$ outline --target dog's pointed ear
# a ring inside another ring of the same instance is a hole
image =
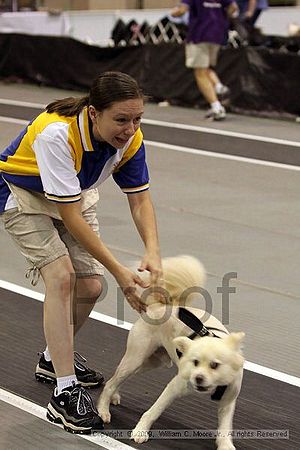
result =
[[[227,342],[232,349],[236,351],[240,351],[242,349],[244,340],[245,334],[244,332],[238,332],[236,333],[232,333],[226,338]]]
[[[189,346],[191,342],[192,341],[188,338],[183,336],[179,337],[178,337],[173,340],[173,343],[176,349],[176,352],[179,358],[185,353]]]

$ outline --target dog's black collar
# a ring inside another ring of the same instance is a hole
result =
[[[198,337],[210,336],[218,338],[221,338],[212,331],[218,331],[227,334],[225,331],[217,328],[209,327],[205,327],[201,320],[195,316],[192,312],[184,308],[180,307],[178,314],[179,319],[186,325],[190,327],[194,332],[188,336],[191,339]],[[218,386],[211,396],[211,400],[217,401],[221,400],[227,388],[227,385],[221,385],[223,386]],[[180,358],[183,354],[178,350],[176,349],[177,356]]]
[[[228,386],[226,385],[217,386],[217,387],[215,391],[211,396],[211,400],[218,401],[220,401],[222,398]]]
[[[193,339],[200,336],[200,337],[209,336],[219,338],[213,331],[218,331],[227,334],[224,330],[212,327],[206,327],[201,320],[188,310],[180,306],[178,314],[178,317],[184,324],[188,326],[193,330],[192,334],[188,336],[191,339]]]
[[[202,331],[206,330],[205,331],[205,334],[200,333],[198,332],[194,332],[187,337],[191,339],[193,339],[192,340],[200,336],[202,337],[207,336],[218,338],[220,338],[220,336],[216,335],[212,330],[221,332],[226,333],[226,332],[220,329],[211,327],[205,327],[203,324],[203,327]]]

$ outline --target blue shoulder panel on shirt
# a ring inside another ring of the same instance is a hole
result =
[[[81,170],[77,175],[79,179],[80,183],[81,189],[86,189],[93,185],[98,179],[105,165],[109,159],[115,154],[117,150],[109,144],[106,143],[102,145],[100,143],[98,147],[94,152],[84,152],[82,157]]]
[[[23,138],[27,131],[27,127],[28,128],[27,126],[19,135],[15,140],[11,142],[11,143],[0,155],[0,160],[6,162],[8,157],[14,155],[14,154],[19,147],[20,144]]]
[[[114,179],[121,189],[133,188],[137,188],[149,184],[149,177],[148,170],[145,158],[145,148],[143,143],[134,156],[128,160],[125,164],[121,166],[119,170],[112,175]]]
[[[3,178],[3,179],[17,186],[25,189],[29,189],[34,191],[42,193],[44,192],[41,180],[42,179],[38,176],[26,176],[3,173],[1,174]]]

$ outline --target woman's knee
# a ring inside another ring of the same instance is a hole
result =
[[[52,291],[54,290],[59,292],[66,296],[68,296],[74,289],[76,281],[76,276],[71,262],[69,258],[64,256],[45,266],[40,270],[42,276],[46,287],[46,292],[50,290]]]
[[[95,299],[95,300],[101,295],[103,287],[102,286],[101,277],[97,275],[88,277],[81,278],[77,278],[76,283],[76,294],[77,298]]]

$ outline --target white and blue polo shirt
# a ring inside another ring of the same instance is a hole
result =
[[[10,183],[25,189],[43,193],[48,200],[56,202],[74,202],[80,200],[82,191],[96,187],[102,183],[111,175],[124,193],[130,194],[149,189],[149,178],[145,155],[142,132],[139,128],[134,135],[123,148],[114,148],[109,144],[96,141],[93,136],[91,122],[88,116],[87,106],[85,107],[78,116],[66,117],[53,113],[43,112],[29,124],[20,134],[0,155],[0,213],[12,207],[13,201],[8,185]]]

